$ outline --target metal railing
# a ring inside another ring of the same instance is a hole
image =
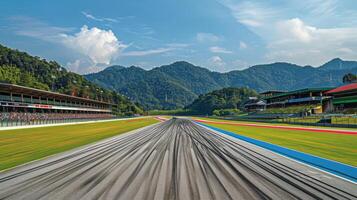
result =
[[[273,118],[267,118],[264,114],[261,118],[257,115],[255,115],[251,117],[233,117],[235,116],[219,117],[222,119],[227,119],[241,121],[266,122],[264,123],[277,123],[294,124],[298,125],[317,126],[335,127],[348,128],[357,128],[357,115],[348,115],[334,114],[332,115],[316,115],[303,117],[289,116],[285,116],[278,118],[279,117]]]
[[[52,119],[34,120],[29,121],[19,120],[10,120],[6,119],[0,120],[0,127],[11,127],[22,126],[39,125],[52,124],[67,123],[80,122],[93,121],[109,119],[115,119],[113,118],[93,118],[87,119],[89,118],[84,118],[82,119],[79,118],[75,119]]]

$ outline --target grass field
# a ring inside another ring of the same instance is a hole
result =
[[[161,115],[158,117],[168,120],[172,118],[172,116],[165,115]]]
[[[357,135],[338,134],[324,133],[296,130],[271,129],[262,127],[252,127],[232,125],[222,124],[206,124],[212,126],[236,133],[241,135],[260,140],[285,147],[310,154],[341,162],[347,164],[354,166],[357,166]],[[207,118],[200,118],[202,119],[214,121],[225,121],[223,120],[214,120]],[[259,124],[260,123],[252,122],[251,123]]]
[[[233,120],[223,119],[212,118],[200,117],[193,117],[193,119],[201,119],[213,121],[223,121],[234,122],[244,124],[254,124],[269,125],[286,126],[302,127],[311,128],[317,128],[328,129],[345,130],[356,130],[356,128],[343,128],[335,127],[317,126],[312,126],[295,124],[279,123],[262,122],[258,122],[242,120],[238,120],[232,119]]]
[[[357,118],[355,117],[332,117],[331,121],[333,125],[334,124],[357,124]]]
[[[289,122],[306,123],[317,123],[323,118],[319,117],[305,117],[301,118],[293,118],[277,119],[277,121],[285,122]],[[334,124],[347,124],[356,125],[357,123],[357,118],[355,117],[331,117],[331,123]]]
[[[0,170],[2,170],[21,164],[71,149],[120,134],[158,122],[155,118],[141,118],[139,119],[134,119],[118,121],[92,123],[75,125],[59,126],[23,129],[0,131]]]

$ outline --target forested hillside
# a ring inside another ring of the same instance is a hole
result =
[[[248,87],[260,92],[267,90],[292,90],[310,87],[333,87],[342,84],[342,79],[344,75],[350,73],[357,74],[357,62],[353,61],[344,61],[340,59],[334,59],[329,62],[319,67],[303,66],[280,62],[271,64],[257,65],[244,70],[239,70],[223,73],[209,71],[208,69],[193,65],[187,62],[181,61],[155,68],[151,70],[145,70],[138,67],[123,67],[114,66],[97,73],[86,75],[86,78],[104,87],[118,91],[141,103],[146,109],[167,109],[182,108],[186,105],[190,104],[197,96],[215,90],[227,87]]]
[[[100,85],[120,92],[139,102],[146,108],[150,109],[154,108],[159,109],[174,109],[178,107],[183,107],[192,101],[192,100],[198,96],[171,77],[162,72],[155,70],[147,71],[137,67],[131,66],[133,67],[126,68],[118,66],[112,66],[97,74],[92,74],[85,76],[91,81]]]
[[[244,88],[224,88],[220,90],[216,90],[207,94],[201,95],[188,106],[187,105],[187,109],[194,114],[207,115],[211,115],[215,112],[219,112],[222,110],[227,110],[229,109],[239,111],[244,103],[251,97],[257,97],[258,93],[251,89],[242,87]]]
[[[102,99],[106,101],[112,101],[118,105],[117,115],[129,115],[141,112],[143,111],[136,105],[131,102],[125,97],[113,91],[101,87],[92,83],[81,75],[68,71],[64,68],[54,61],[47,61],[38,57],[30,56],[29,54],[8,48],[0,45],[0,82],[15,84],[30,87],[72,95],[94,99],[104,98]]]

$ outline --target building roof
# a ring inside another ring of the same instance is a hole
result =
[[[267,104],[263,101],[261,99],[260,101],[252,103],[248,103],[243,106],[263,106]]]
[[[276,93],[284,93],[287,91],[273,90],[270,90],[262,92],[259,94],[263,94]]]
[[[328,91],[327,90],[326,94],[331,94],[344,92],[348,91],[357,90],[357,83],[353,83],[339,87],[336,88]]]
[[[283,93],[281,94],[274,95],[269,97],[265,97],[264,99],[273,99],[279,97],[287,96],[297,94],[299,94],[311,92],[323,92],[333,89],[330,87],[327,87],[323,88],[306,88],[292,91]]]
[[[111,103],[95,100],[74,96],[53,92],[37,89],[32,88],[13,84],[4,83],[0,83],[0,91],[6,92],[10,92],[18,94],[30,95],[35,96],[40,96],[44,98],[54,98],[63,100],[74,101],[80,101],[88,103],[107,104],[111,104]]]

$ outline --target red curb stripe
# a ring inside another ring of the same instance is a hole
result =
[[[253,124],[231,123],[233,122],[218,122],[214,121],[204,120],[195,119],[195,121],[200,122],[214,124],[223,124],[239,126],[257,127],[261,127],[275,129],[297,130],[300,130],[312,132],[328,133],[337,134],[342,134],[357,135],[357,131],[340,130],[322,129],[312,128],[296,127],[278,126],[265,125]]]
[[[156,117],[154,118],[162,122],[167,121],[167,119],[159,117]]]

